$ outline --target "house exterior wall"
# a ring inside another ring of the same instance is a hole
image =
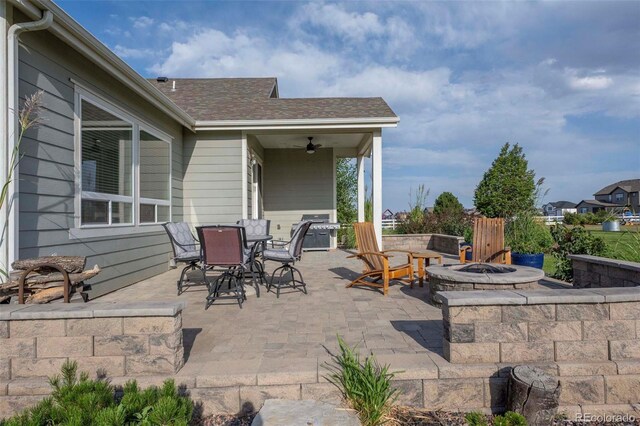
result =
[[[98,237],[82,238],[72,230],[75,226],[74,127],[74,84],[70,79],[81,82],[97,95],[173,137],[172,148],[172,170],[173,220],[182,220],[182,126],[130,92],[126,87],[68,46],[46,32],[24,33],[21,38],[23,44],[19,53],[19,93],[22,98],[39,90],[44,90],[42,124],[36,129],[29,131],[23,141],[22,150],[24,154],[19,166],[19,258],[27,258],[45,255],[86,255],[88,265],[98,264],[104,270],[91,281],[90,297],[95,297],[157,274],[167,270],[170,248],[166,235],[159,225],[149,226],[147,232],[116,235],[105,233]]]
[[[299,222],[303,214],[330,214],[330,220],[335,221],[334,198],[334,155],[332,149],[319,149],[314,155],[309,155],[302,149],[264,149],[264,217],[271,220],[271,233],[276,240],[289,240],[292,224]]]
[[[233,224],[242,217],[242,173],[247,172],[242,170],[242,134],[238,132],[214,132],[210,131],[193,133],[186,131],[184,137],[184,154],[183,158],[184,176],[183,181],[184,195],[184,220],[195,226],[209,224],[227,223]]]

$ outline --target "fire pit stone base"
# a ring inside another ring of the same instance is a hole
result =
[[[469,269],[469,265],[459,265],[437,265],[426,268],[429,275],[429,302],[438,308],[441,304],[436,297],[436,293],[442,291],[500,290],[527,289],[538,288],[538,281],[544,277],[544,271],[528,267],[512,265],[502,265],[496,266],[494,271],[484,272],[460,270],[464,268]]]

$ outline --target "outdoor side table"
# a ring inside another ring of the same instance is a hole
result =
[[[418,265],[418,269],[417,269],[419,281],[419,286],[423,287],[424,280],[426,275],[425,268],[429,266],[432,259],[437,260],[439,264],[442,264],[442,255],[433,251],[427,250],[423,252],[418,252],[412,253],[413,258],[418,260]],[[414,285],[412,283],[411,287]]]

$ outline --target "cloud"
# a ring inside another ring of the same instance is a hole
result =
[[[638,133],[609,131],[620,120],[640,120],[640,74],[632,59],[621,58],[640,46],[636,38],[629,37],[637,32],[618,11],[608,15],[605,8],[587,5],[586,15],[604,14],[601,20],[588,21],[577,14],[575,7],[557,3],[395,3],[391,6],[379,3],[331,4],[315,3],[299,6],[287,17],[279,17],[279,29],[242,23],[237,26],[188,21],[177,15],[175,20],[158,21],[154,26],[172,44],[154,56],[147,56],[146,46],[136,49],[117,44],[115,50],[124,57],[146,59],[147,70],[154,75],[204,77],[278,76],[281,96],[382,96],[402,119],[398,128],[384,130],[385,207],[406,206],[409,185],[426,184],[436,194],[451,189],[469,206],[476,185],[504,142],[520,142],[538,176],[546,176],[551,198],[578,201],[609,182],[632,176],[640,156]],[[600,59],[589,59],[582,41],[562,37],[563,31],[588,35]],[[603,124],[597,133],[575,128],[575,118],[594,116]]]
[[[123,58],[130,59],[136,59],[155,56],[158,53],[151,49],[143,48],[138,49],[136,48],[128,48],[119,44],[114,46],[113,51],[119,56]]]
[[[129,18],[132,22],[135,29],[144,29],[149,27],[154,24],[155,20],[152,18],[145,16],[141,16],[139,17]]]

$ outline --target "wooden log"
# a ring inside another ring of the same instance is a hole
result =
[[[44,256],[39,258],[16,260],[11,265],[14,270],[26,270],[32,267],[49,263],[57,265],[69,273],[78,273],[83,271],[86,263],[86,257],[82,256]]]
[[[36,287],[41,284],[52,282],[62,281],[63,279],[62,274],[58,272],[46,274],[30,274],[25,281],[26,287]],[[84,271],[79,273],[73,273],[69,274],[69,279],[71,284],[78,283],[89,279],[95,276],[101,272],[101,269],[96,264],[93,269]],[[0,291],[7,289],[17,288],[19,277],[16,279],[8,283],[0,285]]]
[[[25,304],[42,304],[47,303],[53,300],[61,298],[64,296],[64,287],[56,287],[54,288],[46,289],[33,294],[29,296],[25,299]]]
[[[516,366],[511,371],[508,386],[508,396],[507,407],[508,411],[514,411],[524,416],[530,426],[546,426],[552,424],[553,418],[556,414],[559,403],[559,398],[561,390],[561,384],[557,379],[534,367],[526,366]]]

